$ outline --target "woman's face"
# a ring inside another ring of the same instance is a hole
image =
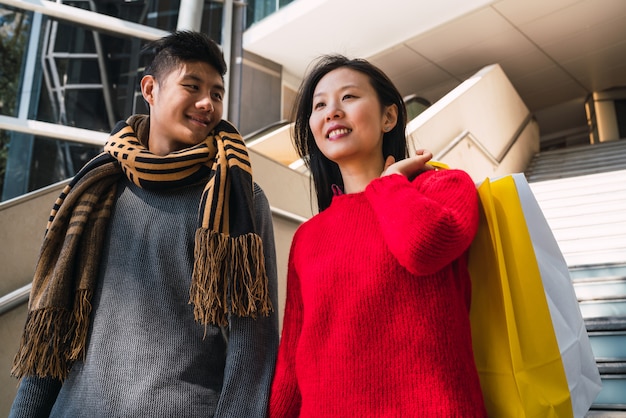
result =
[[[358,71],[345,67],[341,67],[330,72],[321,78],[314,91],[309,125],[319,149],[326,157],[340,166],[353,163],[382,165],[383,161],[382,146],[383,134],[395,126],[394,105],[383,108],[368,76]]]

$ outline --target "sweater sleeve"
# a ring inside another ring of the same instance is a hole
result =
[[[468,174],[460,170],[433,170],[422,173],[411,182],[406,177],[399,175],[387,176],[373,180],[366,188],[365,194],[375,213],[387,245],[400,264],[416,275],[424,275],[433,274],[463,254],[469,247],[477,231],[479,215],[476,186]]]
[[[275,245],[270,207],[264,192],[255,183],[255,214],[256,228],[262,239],[271,300],[274,310],[269,316],[259,316],[255,319],[248,317],[231,316],[230,320],[227,356],[222,391],[214,417],[242,418],[240,417],[260,418],[266,416],[271,383],[274,372],[278,344],[277,285],[277,275]]]
[[[29,376],[22,379],[19,386],[18,391],[13,403],[9,414],[9,418],[41,418],[48,417],[57,397],[62,384],[60,381],[52,378],[41,378],[33,376]]]
[[[303,319],[303,307],[299,277],[294,266],[294,251],[297,240],[297,232],[293,241],[289,259],[285,308],[283,320],[283,326],[275,374],[272,385],[270,398],[269,413],[269,418],[294,418],[299,416],[301,401],[301,397],[297,382],[295,368],[295,356]]]

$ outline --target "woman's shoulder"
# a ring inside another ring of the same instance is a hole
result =
[[[476,187],[475,183],[469,173],[461,169],[437,169],[435,170],[429,170],[416,177],[415,181],[444,183],[463,184],[467,186]]]

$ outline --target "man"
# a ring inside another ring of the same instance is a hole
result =
[[[278,323],[272,307],[277,306],[276,261],[271,215],[265,193],[253,181],[246,147],[234,127],[222,119],[226,64],[218,45],[203,34],[181,30],[148,45],[155,55],[141,82],[141,91],[150,109],[150,115],[135,115],[115,127],[102,153],[82,168],[56,201],[51,215],[34,278],[25,332],[11,373],[22,379],[10,416],[127,417],[265,417],[278,340]]]

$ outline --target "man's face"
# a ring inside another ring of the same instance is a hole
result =
[[[185,62],[176,69],[158,80],[149,75],[144,77],[141,82],[143,96],[150,106],[150,134],[148,145],[151,152],[157,155],[165,155],[172,152],[191,147],[204,141],[207,136],[220,121],[223,113],[223,99],[225,91],[222,76],[209,64],[202,62]]]

